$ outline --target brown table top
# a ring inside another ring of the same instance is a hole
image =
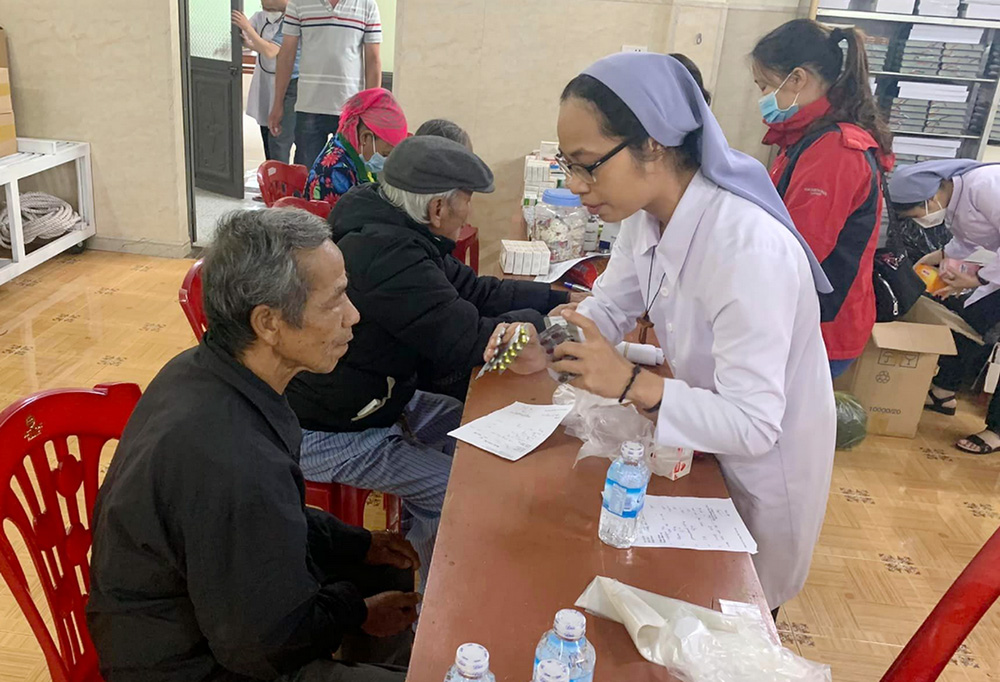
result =
[[[581,441],[564,434],[561,428],[535,452],[513,463],[461,442],[457,448],[407,680],[411,682],[442,682],[460,644],[472,641],[485,645],[491,653],[491,668],[499,682],[530,682],[535,647],[559,608],[570,608],[595,575],[608,576],[643,589],[715,609],[719,598],[758,604],[766,612],[762,589],[748,554],[653,548],[613,549],[599,541],[600,494],[609,461],[602,458],[587,458],[572,468]],[[675,680],[665,669],[642,660],[622,625],[589,615],[587,636],[598,652],[595,680],[637,682]],[[463,419],[465,423],[514,402],[549,404],[556,384],[544,373],[526,377],[490,374],[472,383]],[[689,475],[674,482],[654,475],[649,486],[649,494],[706,497],[729,497],[715,457],[698,457]]]

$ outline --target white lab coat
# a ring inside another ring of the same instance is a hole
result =
[[[968,306],[1000,289],[1000,165],[987,165],[971,171],[964,175],[953,178],[954,190],[946,212],[946,221],[954,237],[944,248],[946,257],[961,260],[969,257],[980,247],[998,254],[998,259],[984,266],[977,274],[989,283],[976,288],[964,305]]]
[[[580,304],[579,311],[594,321],[613,345],[634,328],[650,297],[660,289],[649,315],[675,378],[666,380],[655,433],[658,443],[717,454],[733,502],[760,546],[754,561],[768,602],[773,609],[795,596],[804,584],[825,513],[835,446],[836,421],[830,370],[821,332],[817,293],[805,252],[789,231],[761,208],[714,184],[699,172],[687,189],[661,239],[657,219],[642,210],[624,222],[607,269],[594,285],[594,296]]]

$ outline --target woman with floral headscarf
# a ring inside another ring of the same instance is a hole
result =
[[[647,53],[614,55],[597,62],[568,84],[563,93],[558,122],[559,162],[567,174],[567,185],[589,210],[607,222],[624,221],[609,263],[593,288],[593,295],[562,316],[583,331],[582,343],[565,342],[555,349],[552,370],[575,375],[574,385],[604,397],[630,402],[654,418],[656,443],[716,454],[734,504],[759,545],[754,560],[768,604],[774,609],[797,594],[804,584],[823,519],[832,472],[836,424],[831,375],[821,333],[818,293],[833,290],[821,267],[796,228],[762,164],[730,148],[693,77],[680,62],[670,56]],[[614,347],[637,325],[654,328],[674,376],[666,379],[629,362]],[[529,328],[532,339],[509,369],[522,374],[546,368],[546,355]]]
[[[407,137],[407,124],[404,113],[393,95],[385,89],[373,88],[361,92],[349,99],[342,110],[337,134],[331,138],[313,164],[306,185],[307,199],[327,201],[333,206],[343,194],[356,185],[373,182],[382,169],[385,159],[396,145]]]

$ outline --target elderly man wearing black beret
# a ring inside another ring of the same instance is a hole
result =
[[[288,398],[304,430],[301,465],[308,480],[336,482],[391,493],[402,498],[409,539],[420,555],[423,579],[426,575],[451,466],[454,440],[446,435],[460,424],[465,385],[472,369],[480,362],[489,339],[500,323],[525,322],[541,328],[544,313],[570,300],[566,293],[553,291],[546,284],[483,278],[451,255],[460,230],[467,221],[473,194],[493,192],[493,175],[487,165],[464,145],[438,136],[416,136],[401,142],[390,156],[378,183],[358,187],[342,197],[329,218],[334,240],[345,256],[349,281],[348,295],[361,314],[349,350],[333,372],[325,374],[302,373],[288,386]],[[451,383],[453,395],[425,392],[418,388]]]

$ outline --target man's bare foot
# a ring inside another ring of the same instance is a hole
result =
[[[1000,450],[1000,435],[991,430],[987,429],[977,434],[971,435],[957,442],[956,447],[960,450],[978,455],[986,455]]]

